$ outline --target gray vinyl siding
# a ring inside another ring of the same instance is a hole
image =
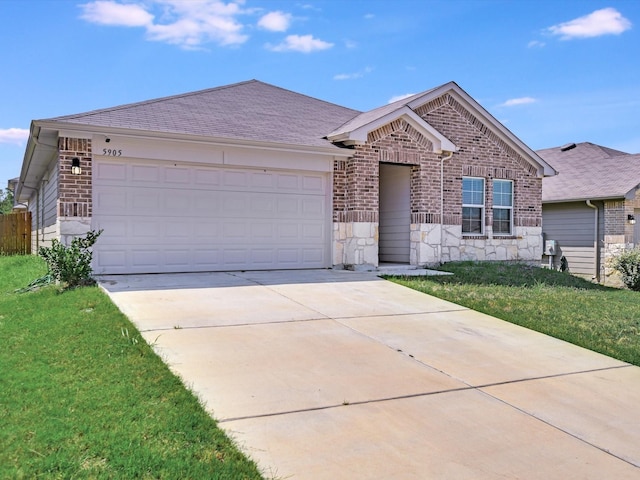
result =
[[[38,189],[33,194],[29,202],[29,209],[32,215],[32,251],[37,253],[39,247],[50,245],[53,238],[58,238],[57,225],[58,172],[57,162],[54,162],[49,171],[45,176],[45,180],[40,183]]]
[[[560,259],[563,255],[567,259],[570,273],[592,277],[595,273],[596,251],[594,247],[594,219],[595,211],[583,202],[570,202],[572,203],[543,204],[542,212],[543,232],[545,240],[556,240],[558,249],[557,254],[553,260],[556,267],[560,265]],[[593,202],[599,209],[598,245],[602,246],[604,238],[604,219],[602,202]],[[549,257],[543,256],[543,265],[548,265]]]

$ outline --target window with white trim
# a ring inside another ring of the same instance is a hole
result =
[[[512,235],[513,213],[513,181],[509,180],[496,180],[493,181],[493,235]]]
[[[468,235],[482,235],[484,231],[483,227],[484,223],[485,193],[485,181],[483,178],[469,177],[462,177],[462,233]]]

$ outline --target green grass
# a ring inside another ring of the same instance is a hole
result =
[[[22,257],[0,257],[0,478],[32,479],[261,479],[256,466],[242,455],[217,426],[198,401],[168,369],[141,337],[133,325],[118,310],[98,287],[88,287],[62,292],[53,285],[28,294],[14,292],[45,273],[44,263],[36,256]]]
[[[640,365],[640,292],[604,287],[565,273],[520,264],[492,262],[453,262],[444,265],[441,270],[453,272],[453,276],[391,278],[396,282],[423,292],[496,317],[555,337],[636,365]]]

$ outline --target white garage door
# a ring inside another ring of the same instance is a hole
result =
[[[133,160],[96,159],[93,174],[93,227],[105,229],[94,248],[94,272],[99,273],[136,273],[321,268],[330,266],[329,244],[328,181],[325,173],[191,166]]]

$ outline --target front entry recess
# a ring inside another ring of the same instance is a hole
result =
[[[380,164],[379,187],[379,263],[400,263],[409,264],[410,260],[410,177],[411,167],[402,165]]]

